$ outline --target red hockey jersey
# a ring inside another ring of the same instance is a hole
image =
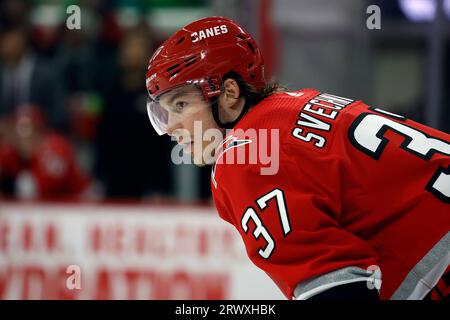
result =
[[[212,192],[219,215],[237,228],[244,241],[249,258],[270,276],[288,298],[306,299],[335,286],[358,281],[367,281],[368,285],[379,289],[381,299],[423,299],[436,284],[449,267],[450,253],[450,136],[395,114],[371,107],[361,102],[304,88],[298,92],[277,93],[265,99],[249,111],[227,135],[222,146],[218,150],[211,177]]]
[[[56,133],[48,133],[41,143],[40,148],[33,153],[31,157],[29,168],[36,182],[38,189],[38,198],[44,200],[54,200],[58,199],[71,200],[79,200],[90,184],[90,178],[81,169],[76,160],[75,152],[69,141],[63,136]]]
[[[38,145],[34,147],[29,159],[22,160],[16,147],[6,143],[0,144],[0,183],[5,179],[9,178],[17,182],[20,172],[30,172],[36,192],[32,197],[38,200],[77,200],[82,197],[91,183],[90,179],[81,169],[77,163],[75,154],[73,148],[70,143],[65,137],[55,133],[46,133]]]

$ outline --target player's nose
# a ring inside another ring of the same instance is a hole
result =
[[[174,136],[174,134],[177,129],[181,129],[181,122],[173,117],[173,116],[169,114],[168,116],[167,129],[167,134],[170,136]]]

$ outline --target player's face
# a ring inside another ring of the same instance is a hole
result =
[[[207,130],[216,131],[223,134],[223,130],[218,127],[212,115],[210,103],[205,100],[201,91],[197,87],[188,85],[180,88],[175,89],[161,97],[159,103],[168,112],[167,133],[183,147],[184,152],[190,154],[195,165],[202,166],[214,162],[214,150],[223,141],[220,139],[205,139],[204,135]]]

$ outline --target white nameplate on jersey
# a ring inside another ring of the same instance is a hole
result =
[[[221,26],[217,26],[198,31],[199,32],[193,32],[191,35],[192,42],[195,43],[203,39],[220,35],[228,33],[228,30],[226,25],[219,25]]]
[[[294,137],[304,142],[311,143],[316,147],[320,149],[325,147],[327,140],[325,136],[319,133],[322,132],[330,132],[332,128],[334,120],[338,117],[339,111],[354,102],[354,100],[349,99],[329,94],[323,93],[310,99],[302,108],[291,134]]]

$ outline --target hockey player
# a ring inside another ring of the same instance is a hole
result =
[[[147,108],[151,122],[159,134],[168,134],[180,144],[197,165],[212,164],[211,186],[215,204],[220,216],[236,227],[245,243],[248,255],[254,264],[266,272],[289,299],[441,299],[448,297],[450,248],[450,136],[395,114],[368,106],[360,101],[308,89],[286,92],[265,80],[263,57],[254,40],[239,24],[222,17],[210,17],[191,23],[174,34],[158,48],[149,61],[146,83],[150,98]]]
[[[38,106],[28,105],[22,107],[10,118],[8,131],[9,139],[0,139],[0,197],[3,193],[6,197],[35,200],[77,200],[94,198],[90,195],[94,192],[90,178],[78,165],[73,147],[67,138],[47,127],[45,119]]]

